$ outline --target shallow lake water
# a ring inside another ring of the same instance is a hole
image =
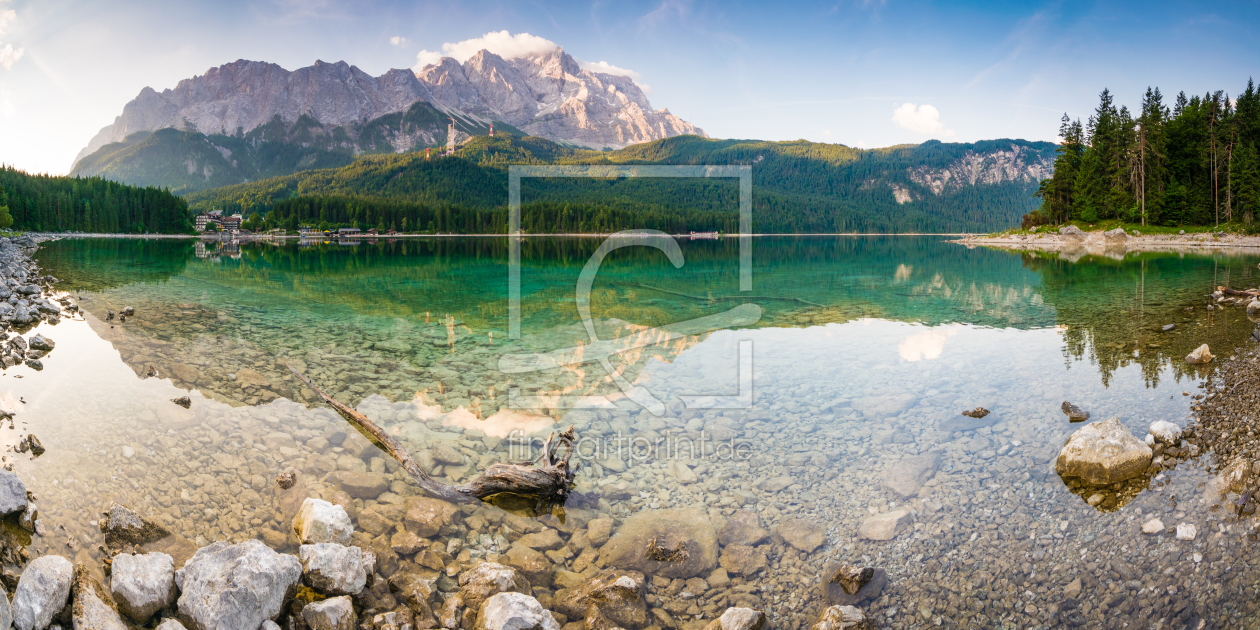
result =
[[[1090,505],[1093,490],[1071,487],[1054,472],[1053,458],[1073,430],[1059,404],[1070,400],[1101,420],[1115,415],[1141,439],[1157,419],[1185,425],[1200,384],[1212,368],[1185,365],[1184,356],[1204,342],[1219,356],[1255,344],[1243,308],[1205,309],[1213,286],[1252,287],[1260,257],[1153,253],[1074,259],[967,248],[935,237],[754,238],[751,291],[739,292],[739,249],[736,241],[679,241],[686,264],[677,269],[656,249],[629,248],[610,253],[589,293],[596,336],[621,345],[609,358],[616,380],[594,358],[602,350],[579,321],[575,284],[599,239],[525,239],[521,255],[521,339],[509,339],[508,244],[502,239],[432,239],[356,244],[221,244],[171,240],[64,240],[43,245],[36,259],[84,309],[84,316],[37,329],[58,343],[41,372],[13,367],[0,380],[0,406],[15,413],[15,429],[0,432],[8,445],[33,431],[48,449],[41,457],[7,453],[37,500],[44,535],[34,537],[33,551],[100,558],[96,520],[112,501],[127,504],[179,536],[167,547],[178,559],[210,541],[256,538],[293,552],[294,492],[276,488],[277,473],[299,471],[301,492],[345,504],[360,526],[355,541],[397,559],[385,568],[439,572],[391,542],[391,507],[417,494],[397,465],[292,378],[290,365],[397,436],[437,478],[464,482],[493,461],[521,461],[548,431],[575,426],[584,463],[566,518],[505,515],[493,507],[467,508],[429,541],[449,551],[447,567],[483,559],[525,563],[543,605],[562,600],[574,579],[617,564],[617,536],[633,537],[631,516],[648,511],[680,531],[703,530],[685,567],[620,559],[647,574],[651,625],[695,629],[734,604],[766,609],[777,628],[805,628],[826,603],[821,584],[833,562],[879,567],[888,573],[883,592],[860,605],[880,627],[1198,627],[1255,627],[1260,568],[1254,549],[1256,522],[1205,491],[1215,463],[1209,450]],[[751,306],[756,322],[671,336],[661,327]],[[564,545],[524,560],[509,550],[522,534],[556,528]],[[503,371],[524,357],[567,349],[586,360],[539,371]],[[864,520],[905,510],[889,541],[859,537]],[[1194,541],[1140,530],[1150,518],[1197,527]],[[929,460],[909,488],[885,482],[896,465]],[[591,540],[588,522],[614,518],[613,542]],[[993,413],[972,424],[959,412],[981,406]],[[105,318],[126,305],[137,311],[124,322]],[[169,402],[191,392],[190,410]]]

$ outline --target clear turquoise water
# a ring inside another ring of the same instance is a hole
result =
[[[591,304],[600,339],[618,339],[750,303],[763,309],[756,324],[650,344],[612,357],[619,374],[664,404],[660,417],[629,400],[597,362],[526,374],[502,372],[501,356],[553,351],[591,343],[577,316],[574,284],[599,240],[527,239],[522,246],[522,340],[508,340],[507,242],[501,239],[428,239],[345,246],[252,245],[216,250],[188,241],[66,240],[43,245],[37,258],[88,311],[85,321],[66,321],[46,333],[59,342],[44,371],[6,380],[9,401],[50,448],[44,457],[16,462],[38,493],[46,515],[91,540],[84,522],[111,499],[136,503],[191,540],[237,539],[288,526],[270,480],[286,466],[309,472],[313,493],[333,493],[328,471],[393,468],[376,452],[318,441],[343,423],[286,373],[292,363],[328,391],[372,416],[420,452],[439,440],[467,449],[465,466],[436,466],[437,475],[456,481],[509,452],[506,437],[573,423],[599,456],[580,475],[579,491],[605,499],[591,512],[621,518],[640,509],[701,506],[719,523],[741,506],[756,511],[768,529],[789,518],[805,518],[825,528],[828,543],[809,555],[771,546],[771,566],[749,584],[785,628],[804,624],[820,603],[816,578],[825,562],[843,561],[887,567],[891,585],[867,610],[889,627],[951,626],[1012,627],[1111,624],[1117,612],[1145,623],[1207,614],[1217,626],[1246,624],[1257,575],[1241,555],[1250,523],[1227,520],[1201,492],[1211,454],[1167,473],[1130,502],[1091,508],[1053,472],[1052,458],[1073,429],[1057,407],[1070,399],[1101,419],[1116,415],[1140,438],[1155,419],[1185,423],[1195,388],[1212,368],[1187,366],[1181,358],[1203,342],[1219,355],[1247,345],[1254,326],[1238,308],[1204,310],[1211,287],[1253,285],[1258,256],[1143,254],[1079,260],[969,248],[931,237],[755,238],[751,290],[741,297],[736,241],[682,241],[686,265],[677,270],[657,251],[634,247],[610,254],[592,287]],[[600,451],[621,436],[665,437],[716,428],[751,448],[749,459],[690,459],[691,481],[666,457]],[[894,461],[934,451],[944,454],[941,468],[913,500],[892,497],[879,483]],[[747,409],[686,410],[679,396],[738,394],[740,342],[751,342],[753,403]],[[915,525],[886,543],[856,537],[863,518],[902,507],[913,509]],[[601,411],[511,405],[511,388],[528,397],[600,395],[613,406]],[[1190,542],[1139,533],[1150,514],[1199,525],[1200,537]],[[977,405],[993,410],[997,423],[974,432],[949,432],[944,424]],[[1062,587],[1087,575],[1079,603],[1065,604]],[[195,404],[187,413],[167,401],[190,390]],[[127,305],[138,313],[125,323],[101,321]],[[769,492],[761,482],[787,476],[797,483]],[[263,438],[278,432],[293,437],[282,449]],[[634,488],[628,499],[612,489],[623,481]]]

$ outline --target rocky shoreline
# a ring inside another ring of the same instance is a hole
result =
[[[1218,251],[1255,254],[1260,248],[1260,237],[1221,232],[1214,233],[1170,234],[1142,234],[1138,231],[1127,232],[1119,228],[1105,232],[1101,230],[1086,232],[1072,224],[1056,231],[1051,228],[1026,234],[970,235],[951,241],[970,247],[982,246],[1014,251],[1057,252],[1068,258],[1089,255],[1121,257],[1127,252],[1162,251],[1178,252],[1195,251]]]

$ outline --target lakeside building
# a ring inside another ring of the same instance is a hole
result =
[[[348,236],[352,237],[359,236],[362,232],[357,228],[339,228],[337,233],[341,236]]]
[[[299,228],[299,234],[302,238],[321,237],[325,234],[320,230],[313,226],[307,225],[301,225]]]
[[[218,210],[214,210],[207,213],[202,213],[195,216],[194,221],[195,228],[199,232],[205,232],[209,224],[213,223],[218,229],[222,230],[222,212]]]

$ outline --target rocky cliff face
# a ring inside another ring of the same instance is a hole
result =
[[[339,126],[371,120],[387,114],[405,111],[414,102],[430,99],[428,91],[408,70],[393,70],[377,78],[343,62],[331,64],[319,61],[312,66],[290,72],[275,64],[240,60],[208,71],[203,75],[182,81],[174,88],[159,92],[147,87],[127,105],[113,124],[102,129],[76,157],[76,162],[107,144],[119,142],[137,131],[151,131],[169,127],[211,134],[245,133],[270,122],[277,114],[285,123],[292,123],[305,114],[327,126]]]
[[[430,90],[435,100],[446,106],[481,116],[505,121],[531,134],[593,148],[622,148],[628,145],[683,134],[705,135],[702,130],[670,113],[667,109],[653,110],[642,90],[628,77],[593,72],[580,67],[576,60],[560,48],[550,52],[507,60],[483,50],[462,65],[449,57],[424,68],[416,75]]]
[[[1017,144],[1011,144],[1009,149],[979,153],[971,151],[944,168],[933,168],[928,166],[908,167],[907,173],[911,181],[928,189],[936,195],[963,187],[1014,181],[1037,182],[1053,175],[1053,158]]]
[[[628,78],[583,70],[573,58],[559,49],[550,53],[509,60],[483,50],[462,65],[449,57],[418,72],[394,69],[376,78],[344,62],[316,64],[290,72],[272,63],[241,60],[215,68],[161,92],[146,87],[109,126],[103,128],[75,158],[75,163],[106,145],[120,142],[136,132],[171,128],[226,135],[245,134],[278,118],[290,125],[305,114],[327,128],[364,126],[383,116],[407,111],[413,104],[424,101],[472,126],[484,126],[494,119],[512,124],[531,134],[593,148],[616,147],[682,134],[704,135],[701,130],[664,110],[652,110],[643,92]],[[404,151],[411,143],[402,141],[395,146]]]

